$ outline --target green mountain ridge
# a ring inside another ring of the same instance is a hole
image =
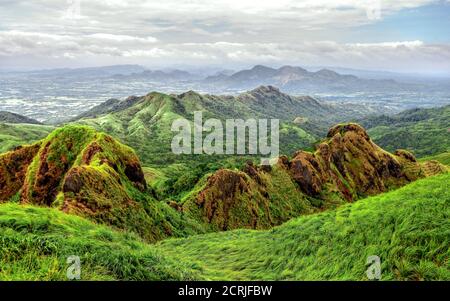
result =
[[[0,280],[66,280],[67,256],[78,254],[82,263],[81,280],[295,280],[366,280],[366,256],[376,255],[381,257],[382,280],[444,280],[449,278],[449,215],[450,197],[446,184],[450,179],[449,173],[416,181],[400,189],[321,213],[300,217],[278,227],[266,231],[239,230],[192,236],[186,239],[170,239],[155,245],[145,244],[138,236],[124,232],[119,232],[52,208],[40,208],[10,203],[0,204],[0,265]]]
[[[0,123],[14,123],[33,124],[41,124],[40,122],[34,119],[18,114],[10,112],[4,111],[0,111]]]
[[[396,149],[406,149],[412,152],[418,157],[423,157],[448,152],[450,151],[450,105],[438,108],[424,109],[416,109],[408,110],[393,116],[379,116],[360,120],[361,124],[366,127],[373,140],[388,151],[393,151]]]
[[[158,182],[154,187],[162,197],[177,195],[177,199],[181,199],[205,173],[216,171],[220,167],[228,167],[232,168],[243,165],[248,159],[258,160],[258,156],[236,156],[232,158],[228,156],[190,155],[174,155],[171,150],[171,140],[175,134],[171,131],[172,122],[177,119],[182,118],[193,121],[193,115],[195,111],[202,111],[204,120],[208,118],[216,118],[223,121],[227,119],[272,118],[280,119],[280,154],[291,154],[300,149],[312,150],[314,142],[320,137],[324,135],[330,126],[356,115],[361,116],[361,112],[356,112],[349,108],[334,107],[319,102],[309,96],[296,97],[281,93],[277,88],[270,86],[262,86],[251,91],[235,96],[228,96],[204,95],[191,91],[177,95],[170,95],[154,92],[142,97],[130,97],[118,103],[114,101],[110,105],[94,108],[74,123],[90,126],[110,134],[131,147],[135,150],[146,167],[157,169],[164,174],[165,183]],[[188,170],[195,171],[189,180],[184,176]],[[106,114],[97,115],[100,110]]]
[[[201,227],[171,208],[166,204],[155,199],[151,190],[148,190],[139,159],[132,149],[118,142],[108,135],[97,132],[92,128],[70,125],[56,130],[43,140],[33,145],[23,147],[0,156],[0,202],[10,201],[58,208],[65,212],[80,215],[98,222],[137,233],[148,241],[155,241],[173,235],[183,235],[202,232]]]
[[[157,248],[172,258],[189,262],[200,271],[204,279],[213,280],[367,280],[366,271],[367,256],[376,255],[381,258],[382,280],[444,280],[450,277],[449,259],[450,253],[450,195],[446,185],[450,180],[450,175],[447,174],[420,180],[397,190],[369,198],[331,210],[295,219],[271,230],[263,231],[237,230],[190,237],[185,239],[171,239],[160,242]]]
[[[76,120],[56,128],[42,125],[0,123],[0,177],[0,280],[28,280],[32,279],[65,280],[66,258],[76,253],[83,262],[82,280],[364,280],[367,256],[380,255],[384,280],[434,280],[449,279],[450,196],[446,188],[449,180],[448,113],[450,107],[410,110],[395,116],[381,116],[363,119],[368,131],[358,124],[345,122],[361,116],[359,112],[324,104],[314,98],[289,96],[270,86],[263,86],[237,96],[204,95],[191,91],[175,96],[154,92],[142,97],[130,97],[122,101],[113,99],[83,114]],[[277,163],[271,166],[258,165],[259,156],[174,155],[170,148],[172,122],[179,118],[193,120],[194,111],[203,111],[204,119],[253,118],[280,118],[280,155]]]

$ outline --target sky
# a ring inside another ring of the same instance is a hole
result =
[[[211,67],[234,69],[260,64],[272,66],[290,65],[307,66],[331,66],[361,69],[430,74],[450,74],[450,0],[343,0],[339,1],[307,0],[127,0],[0,0],[0,70],[13,69],[45,69],[67,67],[81,67],[123,64],[139,64],[151,68],[169,68],[181,66],[196,68]]]

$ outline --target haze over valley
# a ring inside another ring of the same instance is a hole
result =
[[[158,70],[151,70],[138,65],[119,65],[115,66],[72,69],[56,69],[22,72],[0,72],[0,110],[13,112],[24,115],[42,122],[53,123],[65,121],[111,98],[123,99],[132,95],[139,96],[154,91],[169,93],[181,93],[191,90],[201,93],[224,95],[236,95],[263,85],[272,85],[291,95],[308,95],[328,103],[365,107],[368,114],[394,114],[406,109],[418,107],[432,107],[450,104],[450,78],[409,77],[406,75],[378,72],[375,80],[370,72],[354,71],[359,77],[349,73],[341,74],[329,69],[320,69],[316,71],[309,71],[300,67],[284,66],[277,69],[259,65],[241,71],[206,69],[201,72],[195,70],[185,71],[176,69]],[[396,80],[389,78],[389,76],[396,76]],[[385,78],[380,78],[384,74]]]

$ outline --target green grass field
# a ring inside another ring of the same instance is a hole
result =
[[[420,180],[395,191],[358,201],[352,204],[344,205],[337,209],[298,218],[267,231],[238,230],[190,237],[186,239],[172,239],[161,242],[159,248],[171,257],[180,260],[186,260],[199,267],[203,277],[210,280],[366,280],[366,260],[369,255],[378,255],[382,260],[382,280],[411,280],[450,279],[450,193],[448,186],[450,174]]]
[[[76,255],[80,257],[82,266],[81,280],[190,280],[197,279],[218,280],[305,280],[319,279],[346,280],[366,280],[366,258],[370,255],[379,255],[382,261],[382,280],[415,280],[450,279],[449,255],[450,235],[450,193],[447,187],[450,180],[450,173],[420,180],[395,191],[362,200],[331,210],[298,218],[270,230],[262,231],[240,230],[193,236],[186,239],[169,239],[155,245],[146,244],[136,235],[115,230],[51,208],[42,208],[6,203],[0,205],[0,280],[66,280],[67,256]]]
[[[80,217],[63,213],[57,209],[41,208],[8,203],[0,205],[0,280],[66,280],[67,258],[72,255],[80,256],[81,262],[81,280],[188,280],[199,278],[187,265],[171,259],[163,255],[152,246],[142,242],[138,236],[130,233],[114,231],[105,226],[97,225]]]
[[[427,109],[414,109],[406,111],[392,117],[380,116],[366,119],[361,122],[368,130],[369,134],[374,141],[383,148],[392,152],[398,149],[406,149],[412,152],[418,157],[423,157],[430,156],[450,151],[450,106]]]
[[[442,153],[437,155],[425,157],[420,159],[421,162],[429,161],[431,160],[435,160],[445,165],[450,166],[450,152],[445,152],[447,153]]]
[[[54,130],[53,126],[40,125],[28,124],[8,124],[0,123],[0,154],[11,150],[15,147],[22,145],[29,144],[33,143],[47,136],[50,132]]]

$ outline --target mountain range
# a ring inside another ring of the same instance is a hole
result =
[[[67,255],[79,254],[83,263],[83,280],[285,280],[316,279],[363,280],[367,255],[379,254],[383,261],[383,277],[394,280],[449,279],[448,258],[449,254],[448,177],[448,107],[411,110],[398,115],[370,117],[364,107],[329,104],[308,96],[291,96],[270,85],[235,95],[202,94],[192,91],[179,94],[152,92],[147,95],[108,100],[66,123],[53,126],[26,123],[28,119],[14,118],[25,123],[0,123],[0,139],[6,152],[0,155],[0,279],[32,279],[63,280],[65,276]],[[176,155],[171,152],[172,122],[180,117],[192,121],[195,111],[202,111],[205,118],[227,119],[275,118],[280,120],[280,155],[273,166],[258,165],[259,156],[243,156]],[[429,157],[419,159],[407,149],[393,149],[399,140],[414,151]],[[376,141],[384,142],[390,149],[384,150]],[[411,135],[418,142],[409,145]],[[264,68],[265,77],[273,71]],[[324,77],[334,75],[322,71]]]
[[[364,116],[363,109],[356,106],[351,107],[342,107],[325,104],[307,96],[290,96],[271,86],[262,86],[256,89],[234,96],[225,96],[205,94],[201,94],[191,91],[180,94],[165,94],[153,92],[141,97],[129,97],[122,101],[110,100],[81,115],[72,122],[79,124],[91,126],[100,131],[108,132],[136,150],[145,166],[151,168],[157,168],[159,173],[163,172],[167,177],[159,177],[159,181],[165,182],[154,184],[159,187],[163,186],[166,191],[159,191],[164,194],[169,194],[173,197],[189,190],[202,175],[210,171],[216,170],[219,166],[242,165],[247,159],[258,160],[258,156],[236,156],[231,158],[227,156],[191,155],[174,155],[171,149],[171,140],[173,136],[171,125],[176,119],[184,118],[193,122],[193,115],[195,111],[202,111],[205,118],[214,118],[224,121],[228,119],[275,118],[280,120],[280,152],[284,154],[291,154],[300,148],[310,149],[317,138],[324,135],[329,127],[338,122],[342,122],[355,116]],[[147,169],[149,174],[155,171]],[[190,170],[190,177],[185,175]]]
[[[447,172],[447,167],[435,161],[418,162],[412,154],[401,149],[391,155],[373,143],[364,129],[356,124],[342,124],[330,129],[325,140],[318,144],[314,152],[297,151],[291,159],[282,155],[275,166],[258,166],[249,161],[239,170],[222,168],[210,174],[206,174],[178,201],[165,198],[163,202],[153,188],[148,186],[140,160],[132,149],[122,144],[110,136],[85,126],[69,125],[56,129],[44,139],[31,145],[26,145],[0,156],[0,201],[58,208],[65,213],[74,214],[117,228],[137,233],[147,241],[157,241],[169,236],[184,236],[189,234],[242,228],[265,229],[281,224],[293,217],[328,209],[349,202],[397,188],[421,178]]]
[[[194,111],[202,111],[206,118],[216,118],[223,121],[232,118],[275,118],[280,120],[280,153],[290,157],[299,149],[311,151],[333,124],[349,121],[353,121],[363,125],[376,143],[392,152],[398,149],[407,149],[419,157],[435,155],[449,151],[449,140],[448,106],[443,108],[410,110],[398,115],[371,117],[364,106],[329,104],[308,96],[294,96],[286,94],[272,86],[262,86],[235,96],[201,94],[191,91],[179,94],[166,94],[153,92],[143,96],[131,96],[123,100],[111,99],[81,114],[69,123],[90,126],[100,131],[108,133],[134,149],[145,166],[144,171],[150,185],[160,196],[180,199],[194,187],[204,174],[215,171],[222,167],[243,166],[247,160],[259,160],[258,156],[240,156],[174,155],[170,147],[173,134],[170,126],[175,119],[184,118],[192,121]],[[53,126],[25,124],[0,124],[0,151],[6,151],[20,145],[33,142],[43,138],[53,130]]]
[[[356,70],[341,68],[318,68],[310,67],[309,70],[301,67],[288,65],[275,68],[261,65],[257,65],[249,69],[238,70],[204,71],[193,70],[189,71],[177,69],[152,70],[138,65],[118,65],[116,66],[94,67],[89,68],[40,70],[25,72],[13,72],[1,74],[6,77],[11,76],[17,78],[21,76],[26,78],[31,77],[63,79],[69,80],[74,78],[78,80],[91,79],[131,82],[144,82],[158,84],[163,88],[167,85],[177,87],[180,83],[183,87],[187,86],[193,89],[213,93],[220,93],[227,92],[238,93],[246,90],[250,90],[261,85],[271,85],[279,87],[283,92],[297,94],[327,93],[388,92],[428,91],[439,89],[447,91],[444,78],[435,82],[428,78],[421,79],[413,76],[384,72],[378,72],[363,70]]]
[[[417,89],[417,85],[401,83],[390,79],[363,79],[353,75],[347,74],[340,74],[329,69],[322,69],[312,72],[300,67],[288,66],[284,66],[277,69],[259,65],[250,69],[240,71],[228,76],[226,75],[210,76],[202,82],[206,85],[212,85],[217,88],[226,89],[246,90],[258,85],[273,85],[278,87],[285,92],[297,94],[302,93],[313,93],[348,92],[353,93],[359,91],[373,92],[378,91],[405,91]]]

